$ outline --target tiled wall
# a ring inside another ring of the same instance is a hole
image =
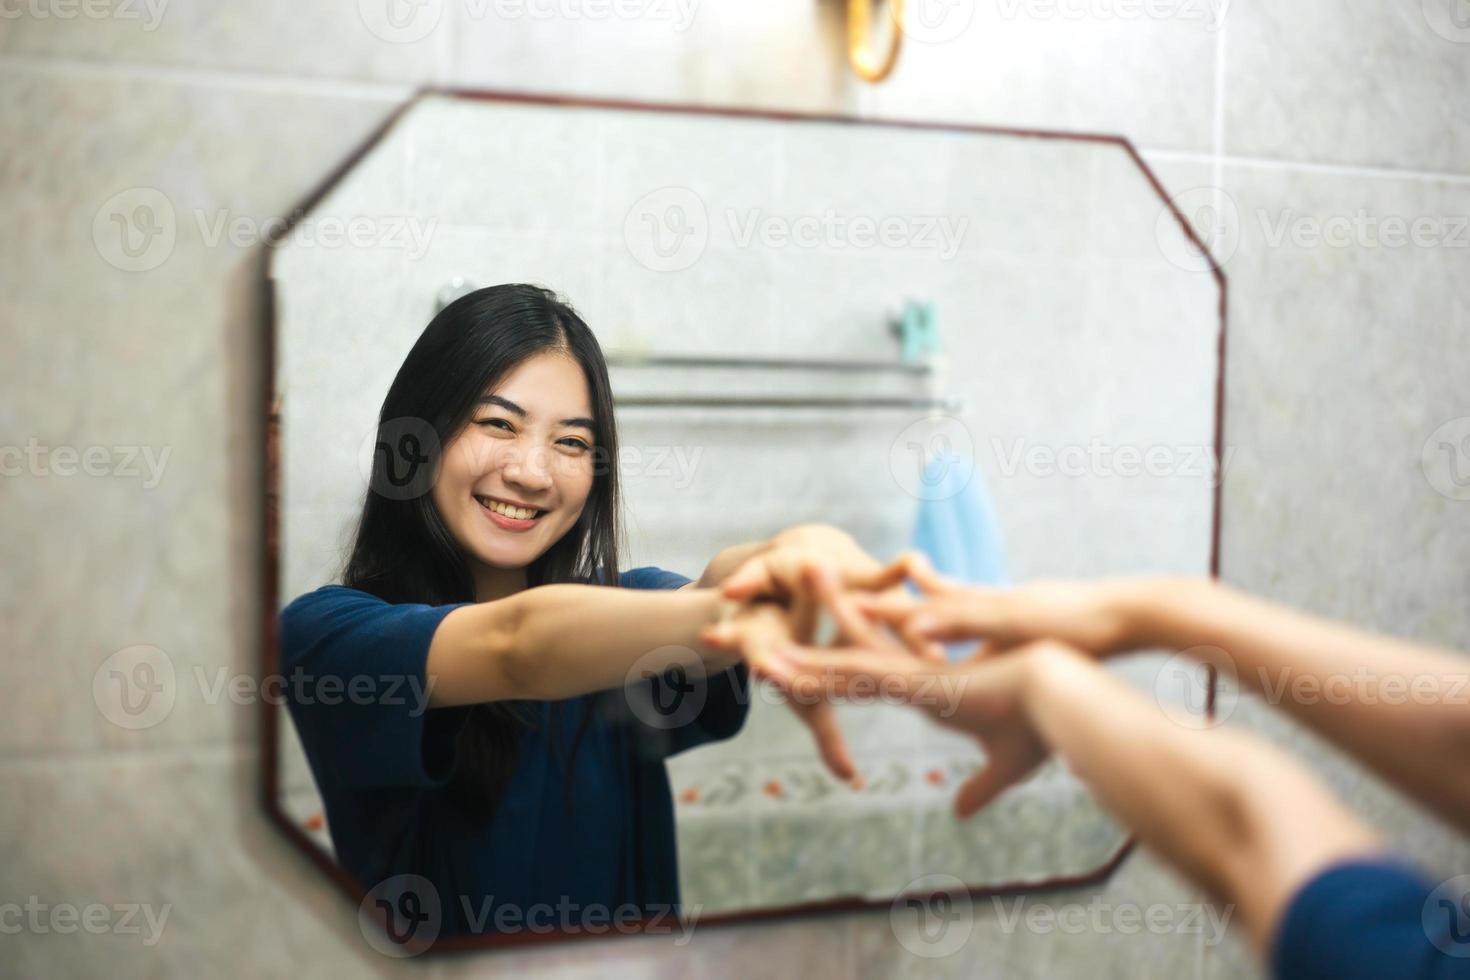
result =
[[[0,607],[8,681],[0,692],[0,902],[169,906],[161,941],[147,946],[136,933],[29,929],[1,940],[7,969],[24,976],[193,976],[203,969],[255,975],[621,973],[1222,977],[1256,973],[1243,947],[1195,933],[1040,933],[1009,925],[1008,908],[981,903],[965,950],[938,960],[908,954],[882,912],[710,930],[685,949],[652,937],[423,963],[398,964],[365,947],[351,909],[260,818],[255,795],[255,706],[199,696],[221,676],[253,676],[260,642],[259,612],[260,248],[245,235],[215,236],[215,217],[283,215],[421,82],[1119,131],[1133,137],[1173,191],[1194,188],[1226,219],[1217,243],[1232,285],[1228,442],[1237,450],[1225,484],[1223,576],[1239,585],[1367,626],[1470,649],[1470,504],[1442,492],[1445,461],[1420,456],[1441,424],[1468,416],[1470,253],[1458,220],[1470,213],[1470,36],[1437,0],[1184,3],[1129,17],[1116,4],[957,3],[965,23],[929,21],[888,84],[872,90],[850,80],[840,59],[837,3],[705,1],[685,24],[672,3],[651,6],[671,18],[500,17],[486,4],[427,4],[441,19],[417,41],[385,29],[374,5],[166,3],[77,8],[52,0],[0,19],[0,320],[11,356],[0,360],[5,445],[98,450],[98,474],[72,473],[59,456],[0,482],[7,553]],[[1470,869],[1468,849],[1336,754],[1281,721],[1244,706],[1235,716],[1310,757],[1331,783],[1397,843],[1444,877]],[[163,724],[128,732],[102,715],[90,693],[96,671],[113,652],[142,643],[167,651],[186,689]],[[93,225],[116,193],[157,187],[184,219],[166,262],[128,273]],[[1199,898],[1150,858],[1134,856],[1109,884],[1033,902],[1179,903]],[[1395,245],[1382,232],[1385,219],[1426,220],[1417,241]],[[136,462],[146,450],[163,463],[159,480]]]

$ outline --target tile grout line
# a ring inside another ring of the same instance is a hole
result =
[[[1391,179],[1458,184],[1470,183],[1470,173],[1460,173],[1375,167],[1360,165],[1327,163],[1217,154],[1213,152],[1152,147],[1137,145],[1138,152],[1147,159],[1174,162],[1194,162],[1263,170],[1276,169],[1291,172],[1315,173],[1326,176],[1357,177],[1373,179]]]
[[[130,76],[144,80],[290,94],[325,96],[365,100],[405,100],[421,87],[421,81],[392,81],[350,80],[294,74],[275,74],[43,56],[0,54],[0,71],[32,71],[42,74],[82,75],[96,77]],[[1192,161],[1260,169],[1272,168],[1332,175],[1458,183],[1470,183],[1470,173],[1315,162],[1231,155],[1223,151],[1223,118],[1213,126],[1212,151],[1180,150],[1134,143],[1139,152],[1154,159]],[[1224,49],[1224,28],[1216,49]],[[1216,102],[1223,102],[1223,94],[1216,94]]]
[[[143,746],[136,748],[89,748],[10,753],[0,760],[0,774],[20,772],[39,767],[98,765],[139,762],[164,765],[200,758],[227,762],[253,758],[259,754],[259,746],[253,741],[226,739],[175,745]]]
[[[0,71],[29,71],[44,75],[57,75],[115,79],[119,75],[140,80],[220,88],[231,88],[245,91],[324,96],[364,100],[406,100],[419,86],[417,82],[386,82],[363,80],[359,81],[291,74],[274,74],[112,61],[101,61],[43,56],[0,54]]]

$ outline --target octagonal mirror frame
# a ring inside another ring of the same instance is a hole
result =
[[[357,149],[294,208],[286,230],[303,220],[384,138],[418,101],[432,97],[569,108],[618,110],[781,122],[791,124],[832,123],[1038,140],[1112,145],[1127,156],[1206,264],[1218,290],[1217,363],[1214,398],[1213,449],[1216,463],[1224,458],[1224,412],[1226,392],[1227,280],[1223,270],[1130,140],[1118,135],[863,117],[858,116],[546,95],[496,90],[469,90],[431,87],[420,90],[396,110]],[[275,390],[276,296],[270,266],[273,248],[266,248],[260,285],[263,292],[263,374],[266,399],[262,447],[264,522],[262,545],[263,641],[261,676],[270,677],[279,671],[278,614],[280,571],[279,452],[279,404]],[[261,699],[261,750],[258,772],[260,803],[271,824],[352,902],[361,906],[368,890],[337,864],[336,859],[289,817],[278,799],[280,705],[273,699]],[[1106,882],[1131,853],[1137,841],[1129,835],[1106,862],[1088,872],[1033,881],[995,884],[967,888],[970,899],[1045,892]],[[889,907],[897,900],[930,896],[900,895],[879,899],[856,897],[785,907],[748,910],[700,917],[702,924],[765,920],[798,914],[836,912]],[[489,948],[584,937],[588,932],[569,933],[553,929],[543,932],[469,934],[443,937],[404,951],[408,954]],[[1213,481],[1208,574],[1219,577],[1223,478]],[[1206,713],[1215,714],[1216,679],[1212,670],[1208,675]]]

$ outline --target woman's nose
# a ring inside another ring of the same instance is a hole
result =
[[[506,461],[503,470],[503,476],[507,481],[530,490],[544,490],[552,487],[552,474],[546,454],[538,449],[533,448],[522,451],[513,452]]]

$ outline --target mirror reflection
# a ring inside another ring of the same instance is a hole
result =
[[[960,691],[789,689],[775,675],[790,646],[842,645],[855,629],[876,629],[911,656],[941,662],[971,656],[973,644],[915,638],[852,604],[898,609],[938,581],[989,586],[1051,578],[1211,571],[1218,466],[1213,456],[1220,293],[1127,148],[1107,141],[427,96],[416,101],[313,207],[273,253],[280,640],[270,667],[284,677],[288,706],[276,714],[278,805],[292,822],[393,915],[431,896],[445,936],[523,931],[530,908],[556,909],[551,925],[713,918],[962,887],[1004,889],[1107,873],[1126,838],[1066,768],[1047,762],[967,820],[955,817],[955,794],[987,764],[975,737],[943,724]],[[1203,688],[1160,682],[1160,656],[1109,668],[1180,710],[1203,711]]]

